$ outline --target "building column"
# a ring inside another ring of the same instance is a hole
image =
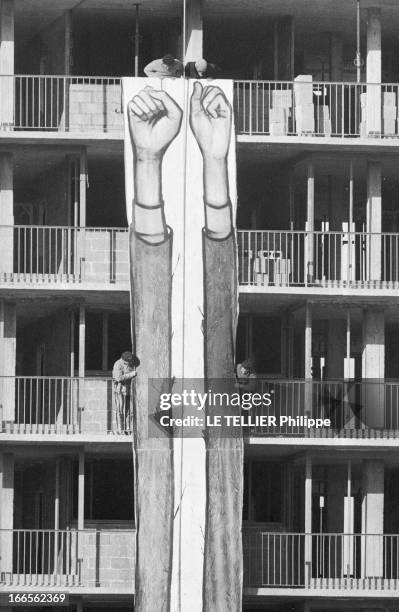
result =
[[[12,573],[13,569],[13,531],[14,499],[14,455],[11,453],[0,453],[0,546],[1,553],[0,560],[0,572]]]
[[[4,423],[13,423],[15,420],[15,385],[16,363],[16,307],[15,303],[10,303],[0,299],[0,400],[0,430],[4,427]]]
[[[310,380],[312,379],[312,313],[311,306],[307,301],[305,309],[305,352],[305,379]]]
[[[310,233],[306,237],[306,266],[305,273],[307,282],[313,282],[314,276],[314,239],[313,235],[314,227],[314,200],[315,190],[314,165],[313,160],[308,161],[307,176],[307,217],[305,230]]]
[[[86,200],[87,178],[87,150],[84,146],[80,154],[79,161],[79,227],[86,227]]]
[[[326,362],[327,368],[327,378],[336,380],[337,379],[344,379],[345,352],[346,348],[346,321],[339,319],[331,319],[328,321],[327,344],[327,358]]]
[[[85,454],[84,449],[79,450],[78,467],[78,530],[80,531],[84,529],[84,508],[85,486]]]
[[[305,489],[304,502],[305,502],[304,515],[305,551],[305,584],[311,579],[312,573],[312,518],[312,459],[310,455],[307,455],[305,465]]]
[[[10,153],[0,153],[0,250],[1,272],[13,273],[13,250],[14,230],[13,232],[14,218],[13,189],[13,155]]]
[[[304,366],[305,388],[305,416],[311,416],[313,411],[313,400],[312,367],[312,313],[311,306],[307,301],[305,309],[305,320],[304,343]]]
[[[72,51],[73,53],[73,37],[72,26],[73,22],[72,17],[72,10],[66,10],[64,16],[64,74],[69,76],[72,72],[73,58]]]
[[[366,578],[369,577],[383,577],[383,571],[384,548],[382,535],[384,532],[384,465],[383,461],[375,460],[365,460],[362,466],[362,492],[363,496],[362,501],[362,534],[371,534],[362,536],[362,576]]]
[[[381,135],[381,85],[375,85],[381,83],[382,64],[381,61],[381,8],[369,8],[367,12],[367,49],[366,72],[366,80],[369,85],[367,88],[367,131],[368,135]]]
[[[189,61],[195,61],[203,57],[203,30],[202,7],[202,0],[187,0],[186,5],[186,42],[185,55],[184,59],[185,63]]]
[[[0,128],[4,130],[12,129],[14,121],[13,118],[14,112],[14,84],[13,80],[14,70],[14,0],[0,0]],[[1,75],[10,75],[8,79],[1,76]]]
[[[341,83],[343,80],[343,68],[344,64],[343,53],[343,45],[342,34],[335,32],[330,32],[330,80],[335,83]],[[331,96],[330,103],[330,112],[331,128],[332,134],[343,134],[342,115],[342,92],[338,89],[337,94]]]
[[[85,374],[85,339],[86,317],[86,311],[85,306],[81,305],[79,308],[79,378],[84,378]]]
[[[362,421],[365,426],[371,428],[384,428],[384,379],[385,357],[385,319],[383,310],[368,308],[363,311],[362,340],[362,377],[363,381],[362,388],[362,404],[363,410]]]
[[[367,203],[366,228],[367,232],[372,234],[367,237],[366,242],[366,279],[369,281],[381,281],[381,240],[382,216],[382,175],[381,162],[369,161],[367,165]]]

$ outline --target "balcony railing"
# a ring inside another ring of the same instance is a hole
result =
[[[238,230],[239,284],[257,287],[266,286],[286,287],[291,286],[306,286],[328,288],[398,289],[399,285],[399,234],[392,233],[297,231],[272,231]]]
[[[349,534],[330,534],[270,533],[254,527],[245,529],[243,537],[244,553],[244,584],[248,587],[322,589],[368,590],[399,589],[399,535]]]
[[[112,379],[96,377],[89,378],[65,377],[18,377],[0,377],[0,433],[17,434],[31,434],[66,435],[79,433],[88,434],[126,434],[131,432],[132,405],[121,398],[119,404],[114,392]]]
[[[0,242],[3,254],[0,264],[0,283],[13,283],[17,285],[52,283],[103,283],[108,284],[129,283],[128,230],[123,228],[88,228],[53,226],[19,226],[0,226]]]
[[[399,133],[397,121],[398,113],[398,84],[339,83],[304,81],[297,80],[292,82],[270,81],[235,81],[235,105],[237,132],[242,134],[301,135],[348,137],[397,137]],[[0,88],[3,94],[0,115],[0,131],[5,130],[114,133],[121,137],[123,133],[123,116],[121,110],[121,79],[109,77],[32,75],[2,75],[0,79]]]
[[[134,530],[86,530],[82,531],[72,530],[4,530],[0,531],[1,552],[0,567],[0,591],[12,587],[46,588],[53,587],[96,587],[133,589],[134,573]]]
[[[123,132],[123,116],[121,110],[121,78],[97,77],[30,75],[0,76],[0,89],[2,93],[2,107],[0,113],[0,130],[49,131],[116,133],[121,136]]]
[[[268,380],[260,378],[258,382],[258,391],[263,394],[270,393],[271,406],[254,406],[242,412],[252,419],[245,432],[252,436],[339,437],[348,438],[374,438],[399,437],[399,383],[371,380],[359,382],[349,381]],[[269,416],[269,420],[262,423],[259,418]],[[326,420],[331,421],[329,426],[319,423]]]
[[[237,134],[285,136],[289,135],[347,137],[399,137],[398,119],[398,84],[388,84],[298,81],[291,82],[271,81],[235,81],[235,107]]]

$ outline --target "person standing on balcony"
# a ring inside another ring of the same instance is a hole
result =
[[[144,72],[146,76],[151,77],[166,78],[164,77],[177,78],[183,76],[183,65],[181,61],[177,59],[176,60],[172,54],[166,54],[163,58],[157,59],[151,62],[144,67]]]
[[[214,64],[209,63],[206,59],[201,58],[201,59],[194,61],[188,62],[185,66],[185,76],[188,78],[216,78],[217,74],[220,72],[220,68]]]
[[[137,375],[136,369],[139,364],[138,358],[129,351],[124,351],[121,356],[114,364],[112,373],[116,420],[117,433],[130,433],[131,428],[132,382]]]

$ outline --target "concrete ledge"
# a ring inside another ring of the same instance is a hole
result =
[[[305,448],[310,447],[322,447],[338,449],[339,448],[347,450],[367,450],[374,451],[378,449],[386,450],[399,448],[399,438],[380,438],[376,439],[358,438],[314,438],[286,437],[276,437],[251,436],[245,439],[246,446],[273,446],[284,447],[292,450],[294,446]]]
[[[288,588],[244,587],[243,593],[244,597],[267,597],[298,598],[302,596],[318,598],[325,600],[328,598],[348,598],[353,599],[357,598],[378,599],[393,599],[398,597],[399,587],[399,581],[398,586],[394,589],[385,589],[377,590],[367,589],[335,588],[315,589],[307,587]]]

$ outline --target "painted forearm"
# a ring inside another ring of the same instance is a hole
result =
[[[162,241],[166,232],[166,224],[162,196],[161,177],[162,161],[160,156],[150,158],[137,151],[134,171],[135,187],[134,222],[135,231],[145,240],[150,243],[154,243]]]
[[[232,210],[229,195],[227,164],[227,159],[220,159],[210,158],[205,156],[203,161],[204,183],[205,217],[205,224],[208,235],[216,239],[224,239],[231,233],[233,225],[232,222]]]

